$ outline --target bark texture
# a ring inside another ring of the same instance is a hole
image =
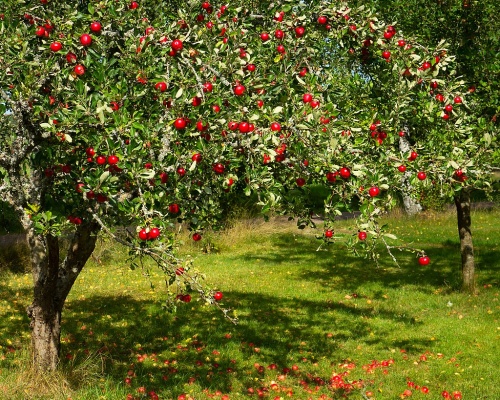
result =
[[[470,293],[474,293],[476,289],[474,253],[472,235],[471,231],[470,194],[469,190],[463,189],[455,198],[455,203],[457,211],[457,217],[458,229],[460,240],[462,283],[462,290]]]
[[[420,213],[423,209],[421,205],[415,198],[413,194],[412,186],[410,182],[412,174],[411,172],[405,172],[402,178],[401,187],[401,192],[405,213],[411,216]],[[410,152],[411,148],[410,144],[407,138],[409,130],[406,126],[404,129],[405,136],[400,136],[399,141],[399,146],[400,150],[403,154],[407,154]]]
[[[31,254],[34,288],[33,303],[26,309],[31,320],[32,336],[33,366],[42,371],[52,371],[56,369],[59,361],[61,322],[61,315],[66,298],[78,276],[94,249],[99,228],[96,222],[79,226],[70,241],[65,260],[60,260],[59,238],[50,235],[44,236],[35,234],[33,230],[29,230],[27,236]]]

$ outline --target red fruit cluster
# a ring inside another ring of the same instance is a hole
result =
[[[387,133],[381,129],[381,123],[380,121],[376,121],[370,125],[371,137],[374,138],[379,145],[382,145],[384,140],[387,138]]]
[[[461,169],[459,169],[455,171],[453,177],[454,179],[460,182],[465,182],[468,178],[465,174]]]
[[[326,175],[326,180],[330,183],[335,183],[337,179],[338,174],[339,176],[339,171],[334,171],[336,172],[328,172]]]
[[[384,38],[388,40],[389,40],[396,34],[396,30],[395,30],[394,26],[388,26],[385,32],[384,33]]]
[[[191,295],[187,294],[180,294],[176,296],[176,299],[183,302],[187,303],[191,302],[192,298]]]
[[[392,359],[387,359],[389,360],[384,360],[380,361],[374,360],[369,364],[362,365],[363,371],[364,369],[367,373],[372,374],[375,370],[380,369],[384,369],[394,365],[395,361]]]
[[[67,217],[68,221],[73,224],[78,225],[82,224],[83,220],[81,219],[83,218],[72,216],[71,215]]]
[[[138,234],[139,239],[144,241],[157,239],[160,235],[160,231],[158,228],[154,227],[149,229],[144,228],[139,231]]]

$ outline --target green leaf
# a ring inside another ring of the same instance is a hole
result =
[[[102,173],[99,179],[100,184],[101,184],[109,177],[110,173],[109,171],[106,171]]]

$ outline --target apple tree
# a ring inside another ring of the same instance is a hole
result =
[[[346,240],[351,249],[377,258],[376,242],[382,241],[390,252],[390,237],[377,222],[378,217],[393,205],[404,173],[419,187],[439,186],[444,194],[467,193],[467,188],[487,185],[488,158],[495,139],[468,110],[475,105],[467,88],[455,73],[454,60],[443,42],[436,47],[422,46],[363,7],[352,9],[346,3],[274,1],[230,4],[189,1],[185,3],[142,1],[67,2],[54,0],[17,0],[1,3],[0,26],[3,38],[0,44],[0,111],[14,120],[9,129],[0,131],[0,195],[13,207],[26,232],[33,276],[33,303],[27,308],[31,323],[34,366],[42,370],[55,370],[59,357],[61,315],[65,300],[95,246],[97,234],[102,231],[129,247],[131,255],[151,257],[164,272],[179,301],[191,301],[190,291],[197,291],[203,300],[219,306],[222,294],[205,288],[196,272],[176,256],[175,224],[182,223],[190,229],[193,241],[201,240],[204,229],[217,227],[235,198],[254,193],[264,214],[274,211],[297,216],[300,227],[311,223],[307,197],[312,183],[326,185],[330,191],[325,203],[325,232],[318,238],[326,243],[337,240],[334,230],[335,217],[358,198],[362,215],[357,222],[359,230]],[[429,131],[423,142],[412,142],[409,149],[401,150],[399,144],[406,123]],[[420,264],[430,263],[424,251],[417,251]],[[464,220],[464,239],[470,228]]]
[[[470,91],[475,93],[475,106],[470,110],[475,116],[474,120],[483,132],[498,130],[499,100],[499,60],[497,55],[499,22],[496,17],[500,10],[500,4],[494,0],[477,1],[463,0],[441,1],[431,6],[417,0],[381,0],[361,1],[353,0],[352,4],[360,4],[367,5],[397,22],[400,29],[414,34],[421,43],[437,43],[444,38],[449,44],[449,51],[456,56],[456,71],[468,85]],[[470,215],[468,203],[471,191],[480,188],[490,192],[491,188],[483,185],[477,186],[476,182],[472,185],[465,185],[464,190],[456,191],[454,196],[444,196],[443,200],[454,202],[457,207],[457,220],[461,243],[463,260],[462,267],[464,285],[469,291],[473,290],[474,265],[472,240],[470,238],[470,228],[463,228],[464,221],[470,221]],[[498,154],[498,146],[494,146],[497,156],[490,153],[483,161],[492,166],[485,173],[494,169],[498,170],[499,163]],[[418,141],[425,141],[428,130],[418,125],[413,127],[411,137]],[[468,237],[466,246],[464,239]],[[467,249],[467,256],[463,253]]]

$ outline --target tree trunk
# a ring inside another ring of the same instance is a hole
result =
[[[34,367],[41,371],[52,371],[56,369],[59,361],[61,325],[61,315],[66,298],[83,267],[94,250],[99,228],[96,223],[86,223],[78,226],[76,231],[70,241],[65,259],[61,262],[59,252],[59,238],[51,235],[44,236],[36,234],[32,228],[28,230],[27,238],[30,249],[34,287],[34,295],[32,304],[28,307],[27,312],[31,320],[33,363]]]
[[[29,313],[31,320],[32,335],[31,339],[33,359],[33,364],[35,368],[41,371],[52,371],[56,369],[59,361],[60,347],[61,319],[61,314],[62,310],[58,310],[48,305],[35,305],[35,300],[30,307]]]
[[[458,230],[460,239],[461,264],[462,280],[462,290],[469,293],[474,293],[476,289],[475,283],[475,269],[473,245],[471,229],[470,198],[470,191],[463,189],[455,198],[457,213]]]
[[[415,199],[410,181],[412,176],[412,172],[405,172],[402,178],[401,187],[401,192],[405,213],[411,216],[419,213],[422,211],[422,207],[420,203]],[[410,144],[407,138],[409,134],[409,129],[405,125],[404,131],[405,135],[399,137],[399,148],[402,153],[406,154],[410,152],[411,148]]]

